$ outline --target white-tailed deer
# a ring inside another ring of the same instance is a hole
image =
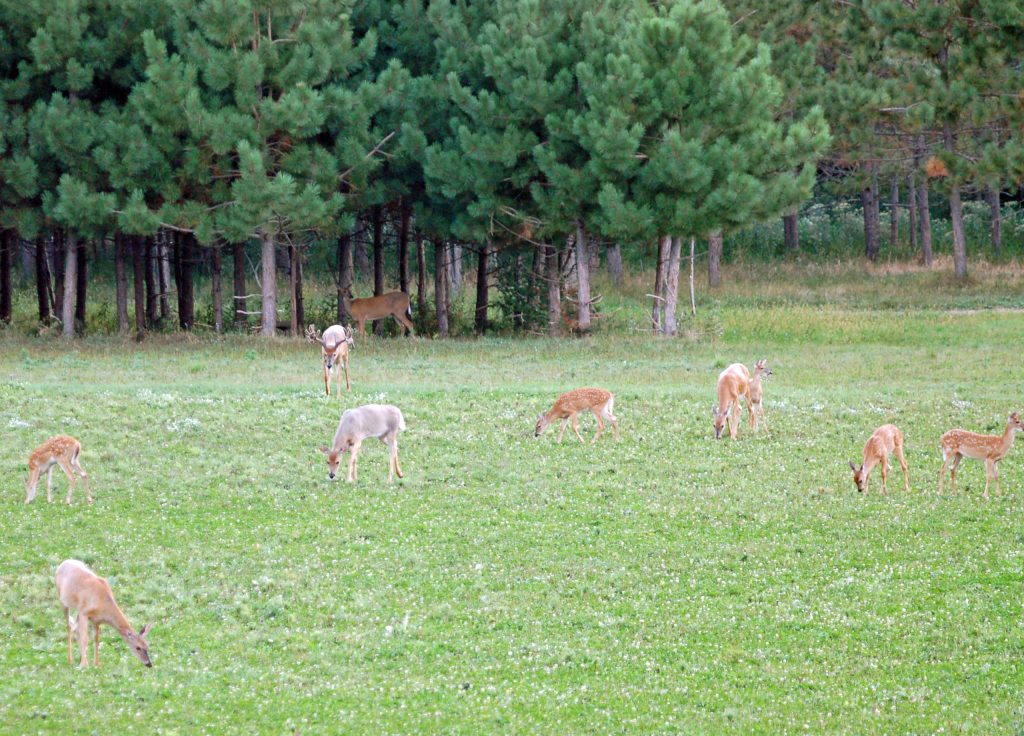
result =
[[[907,466],[903,449],[903,435],[895,425],[887,424],[877,428],[868,439],[864,447],[862,465],[858,468],[851,459],[848,463],[854,474],[854,480],[860,493],[869,493],[869,475],[875,466],[880,466],[882,477],[882,494],[886,496],[887,488],[887,476],[891,468],[889,457],[894,452],[899,460],[904,480],[905,491],[910,492]]]
[[[365,322],[392,316],[411,334],[415,332],[410,318],[411,312],[409,296],[402,291],[393,291],[378,296],[354,299],[347,295],[343,295],[343,302],[345,309],[357,323],[361,337],[365,334],[364,326]]]
[[[54,465],[58,465],[65,473],[69,480],[67,503],[72,504],[74,490],[77,482],[76,473],[82,478],[89,504],[93,501],[89,487],[87,474],[79,463],[81,445],[74,437],[59,435],[49,439],[32,452],[28,461],[29,473],[27,488],[26,505],[34,500],[40,475],[47,472],[47,500],[52,503],[52,474]]]
[[[749,397],[750,377],[749,372],[745,365],[736,362],[723,370],[718,379],[717,386],[718,403],[712,411],[716,439],[720,439],[727,421],[731,440],[735,440],[739,424],[740,397],[746,397],[749,409]]]
[[[988,501],[990,478],[995,477],[997,495],[1002,495],[999,484],[998,463],[1008,452],[1013,444],[1015,433],[1024,429],[1024,422],[1018,412],[1009,415],[1005,430],[1001,436],[980,434],[961,429],[952,429],[941,436],[940,445],[943,457],[943,462],[939,476],[939,492],[941,496],[943,479],[947,466],[949,467],[953,495],[957,494],[955,481],[957,468],[961,460],[965,457],[984,461],[986,466],[986,482],[984,497]]]
[[[758,414],[767,434],[768,426],[763,407],[763,390],[762,379],[772,375],[772,371],[768,368],[766,358],[756,362],[754,373],[749,382],[747,400],[750,426],[753,431],[758,431]]]
[[[335,480],[342,453],[350,452],[347,481],[354,482],[357,476],[357,457],[363,440],[369,437],[376,437],[389,447],[389,484],[393,479],[394,472],[400,478],[404,477],[399,465],[397,435],[406,428],[403,415],[397,407],[390,405],[369,404],[353,409],[347,410],[343,413],[330,448],[321,445],[320,451],[327,456],[329,470],[328,479]]]
[[[613,415],[614,395],[605,389],[595,388],[581,388],[564,393],[556,400],[551,409],[539,416],[535,426],[535,437],[539,437],[551,422],[559,419],[563,420],[557,441],[561,442],[567,425],[571,421],[573,430],[580,441],[585,442],[578,429],[578,413],[585,410],[590,410],[596,418],[598,427],[591,444],[596,443],[604,428],[603,419],[612,423],[615,439],[620,438],[617,418]]]
[[[340,398],[341,372],[337,370],[339,364],[343,367],[345,379],[346,390],[350,390],[348,367],[350,347],[354,344],[352,330],[340,325],[334,325],[330,327],[321,335],[312,323],[307,329],[306,336],[312,342],[318,343],[321,347],[326,396],[330,396],[330,377],[333,372],[337,374],[338,392]]]
[[[100,625],[106,624],[115,628],[135,655],[147,668],[152,666],[145,637],[152,627],[148,624],[138,632],[134,630],[115,601],[111,588],[106,579],[99,577],[81,561],[70,559],[61,562],[56,571],[55,580],[59,599],[63,607],[67,628],[68,662],[73,665],[72,644],[73,632],[77,633],[80,655],[80,667],[88,667],[88,628],[91,623],[94,631],[94,665],[99,667]],[[77,621],[73,623],[70,612],[72,608],[77,610]]]

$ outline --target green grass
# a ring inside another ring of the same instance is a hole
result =
[[[71,345],[14,337],[0,340],[0,673],[0,731],[7,733],[905,733],[1020,733],[1024,726],[1024,552],[1024,446],[1001,462],[1004,497],[983,502],[984,467],[966,460],[957,498],[936,496],[939,435],[952,426],[999,432],[1010,409],[1022,409],[1019,369],[1024,314],[1009,312],[890,311],[776,302],[745,308],[726,296],[710,310],[701,339],[665,340],[607,326],[586,340],[357,341],[351,365],[353,391],[340,402],[322,396],[317,354],[302,342],[158,337],[140,344],[99,338]],[[101,670],[69,668],[52,571],[67,556],[83,559],[111,581],[124,612],[138,626],[151,620],[152,670],[143,668],[114,633],[106,629]],[[399,442],[405,479],[388,487],[385,447],[369,443],[361,455],[359,484],[329,483],[317,446],[331,440],[340,408],[370,401],[399,404],[409,425]],[[710,412],[716,375],[727,363],[767,357],[775,375],[765,384],[770,437],[741,430],[739,442],[713,441]],[[24,505],[24,462],[33,446],[58,431],[79,436],[96,503]],[[623,437],[594,446],[531,437],[534,419],[560,392],[584,384],[613,389]],[[912,492],[903,494],[897,466],[889,496],[856,493],[848,466],[873,428],[891,420],[905,431]],[[622,314],[642,314],[642,305],[622,300]]]

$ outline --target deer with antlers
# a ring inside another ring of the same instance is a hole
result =
[[[612,423],[615,439],[619,438],[618,419],[613,415],[614,395],[608,390],[597,388],[580,388],[561,395],[550,409],[539,416],[535,426],[535,437],[539,437],[553,420],[562,419],[558,440],[561,443],[567,424],[571,421],[573,431],[581,442],[585,441],[579,432],[577,416],[579,412],[589,409],[596,417],[598,428],[590,444],[596,443],[604,428],[603,419]]]
[[[412,317],[409,296],[402,291],[393,291],[378,296],[363,298],[351,298],[351,293],[343,295],[343,304],[346,311],[357,322],[361,337],[365,334],[364,326],[366,322],[391,316],[410,334],[414,334],[414,326],[409,318]]]
[[[328,328],[321,334],[312,324],[307,327],[306,335],[309,340],[320,345],[322,350],[322,360],[326,395],[330,397],[330,377],[332,372],[337,374],[338,394],[340,398],[341,372],[337,370],[339,364],[343,367],[345,379],[346,390],[350,390],[348,367],[350,349],[354,343],[352,330],[340,325],[334,325]]]
[[[940,446],[943,457],[943,463],[940,470],[938,493],[942,494],[943,477],[948,465],[952,487],[952,495],[957,494],[955,481],[957,468],[961,460],[966,457],[985,461],[986,470],[986,482],[984,497],[988,501],[990,480],[994,476],[997,496],[1001,496],[999,482],[998,463],[1009,451],[1013,444],[1015,434],[1024,429],[1024,421],[1016,411],[1009,415],[1003,435],[985,435],[961,429],[952,429],[941,435]]]
[[[134,630],[114,599],[111,587],[106,579],[98,576],[84,563],[78,560],[69,559],[62,562],[56,570],[55,579],[59,599],[63,607],[67,630],[68,662],[73,665],[72,643],[73,633],[77,633],[80,653],[80,668],[88,667],[88,630],[91,623],[94,631],[94,665],[99,667],[100,625],[106,624],[116,629],[138,659],[147,667],[152,667],[145,635],[152,629],[149,623],[138,632]],[[77,609],[77,621],[73,622],[70,609]]]
[[[25,504],[31,503],[35,497],[40,476],[44,471],[47,475],[47,500],[52,503],[52,472],[55,465],[59,466],[65,473],[69,480],[67,503],[72,504],[73,494],[76,484],[76,473],[82,478],[89,504],[93,501],[89,488],[87,475],[80,463],[81,444],[73,436],[59,435],[49,439],[32,452],[28,462],[29,473]]]
[[[854,474],[854,480],[860,493],[869,493],[869,479],[872,469],[877,466],[881,467],[882,483],[882,494],[886,496],[887,486],[887,476],[891,468],[889,457],[894,451],[899,461],[904,479],[905,491],[910,492],[907,466],[903,449],[904,445],[902,432],[894,425],[887,424],[877,428],[869,438],[864,446],[862,464],[858,468],[851,459],[849,465]]]
[[[717,386],[718,403],[712,410],[715,434],[715,439],[720,439],[727,422],[731,439],[735,440],[740,420],[739,414],[741,397],[745,397],[750,408],[749,391],[751,378],[747,367],[740,363],[733,363],[722,371],[718,379]]]
[[[747,399],[750,426],[753,431],[758,431],[758,415],[766,433],[768,433],[768,426],[763,407],[763,390],[762,379],[772,375],[772,371],[768,368],[766,358],[756,362],[753,376],[749,381]]]

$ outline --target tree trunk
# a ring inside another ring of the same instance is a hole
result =
[[[664,301],[665,277],[671,244],[671,236],[664,236],[659,241],[656,267],[652,313],[651,317],[653,330],[656,334],[661,333],[664,322]]]
[[[136,337],[140,339],[144,334],[146,325],[145,302],[145,260],[144,243],[141,236],[131,236],[133,276],[134,308]]]
[[[62,338],[71,339],[75,334],[75,310],[77,301],[78,245],[75,236],[69,233],[65,233],[64,240],[64,249],[65,253],[62,306]]]
[[[421,324],[425,322],[427,318],[427,313],[426,274],[427,270],[426,265],[425,252],[422,235],[417,232],[416,241],[417,271],[417,310],[418,320]]]
[[[917,224],[918,220],[917,213],[917,188],[913,173],[908,177],[908,239],[910,248],[912,252],[917,249]]]
[[[53,298],[54,314],[63,320],[64,311],[63,306],[64,302],[66,254],[66,234],[62,229],[58,229],[53,232],[53,273],[54,279]]]
[[[354,250],[354,262],[357,276],[363,281],[368,279],[370,272],[370,266],[369,257],[365,240],[362,236],[365,227],[356,227],[353,238]]]
[[[117,231],[114,236],[115,260],[116,305],[119,334],[124,335],[129,331],[130,327],[127,306],[127,277],[125,259],[125,236]]]
[[[87,244],[86,240],[80,240],[77,246],[78,251],[76,267],[75,324],[76,334],[84,334],[86,323],[87,289],[88,284],[87,259]]]
[[[616,242],[615,244],[608,247],[606,251],[609,276],[612,283],[615,287],[620,287],[623,280],[623,267],[622,254],[620,245]]]
[[[924,176],[918,188],[917,199],[921,240],[922,258],[923,264],[929,268],[933,262],[932,237],[929,201],[928,178]],[[924,136],[919,134],[915,140],[914,162],[916,171],[920,171],[925,153]]]
[[[178,301],[179,325],[185,331],[191,330],[194,324],[193,260],[195,251],[193,245],[193,235],[178,233],[174,237],[176,256],[176,270]]]
[[[664,319],[662,333],[668,335],[676,335],[678,330],[677,319],[678,290],[682,240],[677,236],[670,239],[670,247],[665,276],[665,294]]]
[[[288,251],[289,259],[291,315],[290,323],[292,336],[301,336],[305,319],[302,286],[302,257],[301,250],[294,246],[289,246]]]
[[[338,238],[337,247],[338,274],[337,279],[337,319],[339,324],[346,325],[351,321],[344,307],[345,298],[351,293],[353,278],[353,267],[352,238],[350,233],[345,233]]]
[[[36,264],[36,284],[39,321],[44,324],[50,321],[50,277],[46,245],[46,238],[39,236],[35,240]]]
[[[581,333],[586,333],[591,329],[590,290],[590,262],[588,241],[583,221],[578,221],[576,228],[575,246],[576,254],[578,313],[578,328]]]
[[[998,187],[986,187],[985,194],[990,210],[990,217],[991,239],[994,255],[998,257],[1001,252],[1001,219],[1000,192]]]
[[[410,293],[409,282],[408,247],[411,213],[411,209],[403,202],[401,208],[401,217],[398,235],[398,255],[399,287],[402,292],[408,295]]]
[[[215,241],[212,246],[211,253],[211,286],[213,306],[214,329],[217,334],[223,333],[224,326],[223,321],[223,309],[221,283],[222,271],[222,251],[220,241]]]
[[[479,335],[486,333],[489,294],[488,293],[488,269],[489,243],[485,242],[480,245],[478,256],[477,280],[476,289],[475,331]]]
[[[457,298],[461,292],[463,285],[462,262],[462,245],[453,242],[450,247],[451,251],[449,263],[451,270],[450,281],[451,287],[449,291],[449,303],[452,297]]]
[[[434,241],[435,289],[435,305],[438,328],[438,335],[443,338],[448,337],[449,333],[447,293],[447,286],[446,245],[443,240],[439,239]]]
[[[890,215],[890,247],[894,248],[898,245],[899,229],[899,190],[898,177],[894,175],[891,180]]]
[[[382,229],[383,227],[383,218],[380,206],[374,206],[371,211],[372,225],[373,249],[374,291],[374,295],[377,296],[384,294],[384,249]]]
[[[234,316],[233,320],[236,328],[243,328],[248,321],[247,308],[246,289],[245,244],[235,242],[232,246],[233,266],[233,296]]]
[[[12,281],[11,276],[13,251],[16,235],[12,230],[5,232],[0,232],[0,323],[10,324],[12,317]]]
[[[550,243],[545,245],[546,251],[546,273],[548,297],[548,331],[550,336],[558,336],[561,332],[562,315],[561,310],[561,266],[559,260],[559,256],[554,244]]]
[[[273,233],[266,228],[260,231],[262,278],[261,334],[265,337],[272,337],[276,336],[277,314],[276,251],[275,237]]]
[[[784,246],[787,253],[794,254],[799,252],[799,229],[798,231],[799,216],[798,211],[782,216],[784,231]]]
[[[156,246],[153,237],[147,236],[145,240],[145,257],[146,261],[145,276],[146,302],[146,315],[147,325],[151,328],[157,325],[159,321],[156,271],[157,267],[155,255]]]
[[[696,318],[695,291],[695,245],[696,239],[691,237],[690,242],[689,267],[689,290],[692,316]]]
[[[722,234],[719,230],[708,235],[708,274],[709,286],[716,287],[721,284],[721,264],[724,248],[724,239]],[[792,226],[795,234],[795,216],[786,215],[783,219],[785,227],[789,227],[790,218],[792,218],[793,224]],[[789,249],[789,242],[787,237],[787,249]]]
[[[170,267],[169,240],[173,238],[175,242],[179,240],[181,236],[170,232],[165,231],[158,234],[155,241],[157,274],[157,281],[159,288],[159,298],[160,320],[161,324],[166,324],[170,319],[171,312],[170,307]],[[175,274],[176,284],[179,277],[180,263],[180,254],[176,249],[174,258],[175,264]]]
[[[966,248],[962,209],[960,185],[955,180],[951,180],[949,198],[951,225],[953,237],[953,247],[954,273],[956,278],[965,278],[967,274]],[[951,153],[955,153],[955,142],[951,124],[948,120],[943,123],[943,137],[946,150]],[[943,52],[947,51],[944,47]]]
[[[872,261],[877,260],[879,253],[879,224],[876,193],[873,181],[869,181],[867,185],[861,190],[861,201],[865,232],[865,256]]]

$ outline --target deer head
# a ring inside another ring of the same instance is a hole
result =
[[[550,423],[549,417],[545,413],[539,414],[535,427],[534,437],[540,437]]]
[[[715,439],[721,439],[722,434],[727,422],[728,414],[728,409],[721,411],[719,406],[713,406],[712,412],[715,434]]]
[[[125,641],[138,659],[147,667],[151,667],[152,663],[149,656],[148,644],[145,638],[153,626],[148,623],[138,632],[135,632],[130,629],[122,635]]]
[[[849,462],[849,466],[853,472],[855,483],[859,492],[863,493],[865,489],[866,475],[863,471],[863,466],[858,467],[851,459]]]

